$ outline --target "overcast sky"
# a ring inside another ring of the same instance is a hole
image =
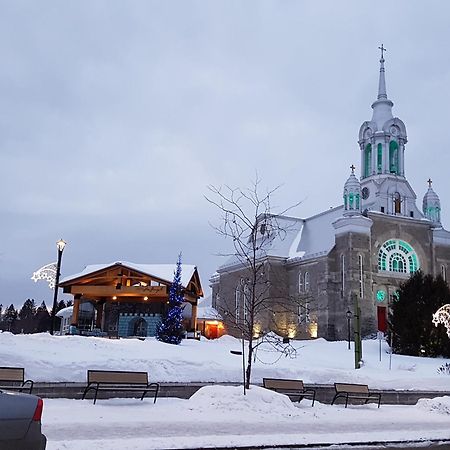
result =
[[[56,260],[56,241],[62,237],[67,241],[62,268],[63,277],[82,270],[85,265],[120,260],[142,263],[173,263],[182,250],[184,262],[197,265],[206,291],[209,277],[222,262],[215,254],[225,249],[227,244],[209,226],[219,215],[204,199],[208,185],[248,186],[256,171],[267,188],[282,184],[275,201],[280,208],[304,200],[291,214],[306,217],[341,203],[342,188],[353,162],[359,171],[358,129],[363,121],[371,119],[371,104],[376,98],[380,43],[386,46],[386,75],[388,96],[394,103],[394,114],[405,122],[409,138],[405,159],[406,176],[417,193],[420,208],[430,175],[442,203],[443,224],[450,228],[450,51],[450,2],[442,1],[218,1],[9,1],[0,1],[0,183],[1,187],[0,304],[21,303],[28,297],[51,304],[52,293],[43,282],[36,284],[29,279],[34,269]]]

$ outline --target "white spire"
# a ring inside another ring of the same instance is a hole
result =
[[[382,55],[380,61],[380,67],[379,84],[377,100],[383,99],[387,99],[385,76],[385,74],[384,62],[385,62],[383,55],[383,51],[385,51],[383,44],[380,48],[382,51]]]
[[[387,98],[386,87],[384,61],[385,63],[384,54],[386,50],[382,44],[379,48],[381,50],[380,67],[379,80],[377,100],[372,104],[373,112],[373,116],[371,120],[377,123],[379,129],[382,129],[383,125],[389,120],[393,118],[392,112],[393,102]]]

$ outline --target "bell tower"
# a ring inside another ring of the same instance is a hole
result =
[[[393,116],[392,109],[394,103],[387,97],[385,74],[385,61],[384,54],[387,50],[381,44],[381,52],[377,100],[371,105],[373,110],[372,119],[363,123],[359,132],[359,143],[361,155],[361,187],[362,209],[387,214],[418,218],[423,217],[416,205],[416,194],[406,179],[404,157],[407,140],[406,127],[402,120]]]

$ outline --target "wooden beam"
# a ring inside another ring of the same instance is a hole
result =
[[[117,290],[115,286],[71,285],[71,292],[73,295],[80,294],[84,297],[94,296],[95,297],[111,297],[115,296],[120,297],[126,296],[131,297],[161,297],[167,296],[167,291],[166,286],[148,286],[144,287],[140,286],[135,287],[133,286],[123,286]]]

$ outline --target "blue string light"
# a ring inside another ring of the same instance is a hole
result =
[[[165,317],[158,326],[156,335],[157,339],[163,342],[178,345],[182,340],[184,332],[182,322],[183,318],[182,314],[184,297],[181,281],[181,274],[182,270],[181,265],[181,253],[178,257],[176,268],[172,284],[169,291],[169,306]]]

